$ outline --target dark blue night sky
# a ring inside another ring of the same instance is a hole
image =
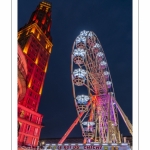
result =
[[[115,92],[116,98],[118,102],[129,119],[132,123],[132,0],[121,0],[117,1],[105,0],[51,0],[52,4],[52,22],[51,35],[53,39],[53,46],[52,53],[50,57],[49,65],[45,81],[44,87],[38,112],[44,115],[43,122],[45,126],[42,130],[41,134],[41,138],[61,138],[76,118],[77,114],[74,103],[72,92],[71,73],[70,71],[72,46],[75,39],[79,34],[83,30],[88,30],[92,31],[96,34],[99,39],[101,43],[106,56],[111,74]],[[40,0],[18,0],[18,29],[23,26],[27,23],[30,17],[31,13],[35,10],[37,5],[39,4]],[[71,133],[68,137],[82,137],[80,128],[79,123]],[[121,118],[119,116],[120,126],[120,130],[123,135],[130,135],[127,128]]]

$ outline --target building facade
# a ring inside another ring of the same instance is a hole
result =
[[[52,23],[51,18],[51,3],[43,1],[41,2],[40,2],[36,9],[32,14],[27,24],[19,30],[18,35],[18,42],[25,56],[27,64],[28,74],[27,72],[26,83],[27,88],[23,99],[19,100],[18,103],[18,121],[19,125],[18,138],[18,145],[28,145],[34,147],[38,145],[39,138],[42,126],[42,122],[43,116],[37,112],[38,110],[39,105],[43,87],[46,74],[48,66],[49,58],[51,53],[52,47],[52,40],[50,35],[51,23]]]
[[[22,100],[24,98],[26,91],[26,83],[27,69],[27,63],[24,55],[20,46],[19,45],[18,43],[18,101]]]

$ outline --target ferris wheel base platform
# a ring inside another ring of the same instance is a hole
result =
[[[108,144],[104,143],[106,144],[92,143],[88,144],[76,143],[72,143],[56,144],[51,144],[53,143],[49,144],[48,143],[43,147],[44,149],[42,150],[132,150],[130,145],[127,143],[119,143],[118,144],[116,143]]]

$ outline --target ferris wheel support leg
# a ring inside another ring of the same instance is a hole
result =
[[[119,110],[120,114],[122,117],[128,129],[132,136],[133,133],[132,130],[132,125],[129,120],[128,118],[123,111],[115,99],[114,100],[114,101],[116,105],[118,110]]]
[[[96,122],[95,134],[95,141],[97,141],[97,124]]]
[[[121,143],[121,140],[120,131],[118,131],[119,135],[119,143]]]
[[[82,117],[84,113],[83,112],[81,113],[80,114],[73,123],[64,135],[60,140],[58,143],[58,144],[62,144],[70,133],[77,124],[79,121],[79,116]]]
[[[111,96],[110,96],[108,102],[108,126],[107,139],[107,143],[111,143],[110,135],[111,133],[110,134],[111,130],[111,126],[110,115],[110,106]],[[110,95],[110,93],[108,94]]]

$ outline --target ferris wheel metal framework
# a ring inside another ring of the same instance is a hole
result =
[[[75,40],[73,45],[71,59],[71,66],[72,84],[74,100],[78,116],[74,123],[71,126],[59,142],[59,144],[62,144],[79,120],[84,139],[84,143],[98,142],[101,143],[121,143],[120,133],[119,128],[118,113],[117,109],[118,109],[123,119],[131,134],[132,134],[132,126],[130,122],[125,114],[117,102],[115,96],[115,94],[111,77],[108,65],[103,49],[99,40],[95,34],[91,31],[87,31],[83,30],[80,34]],[[88,89],[86,95],[77,95],[76,89],[82,87],[80,86],[84,86]],[[78,67],[78,69],[74,68]]]

